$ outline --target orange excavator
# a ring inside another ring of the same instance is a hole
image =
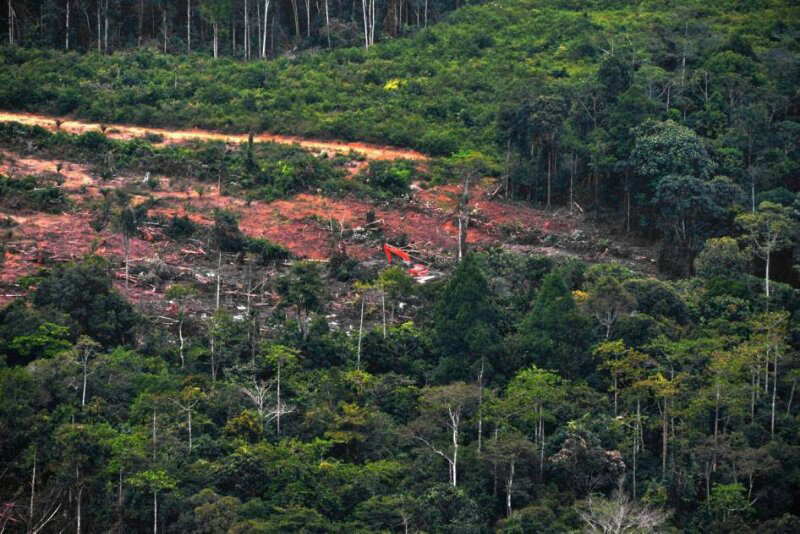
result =
[[[388,263],[392,264],[392,255],[396,256],[402,259],[406,266],[411,266],[408,270],[409,275],[414,278],[420,278],[429,276],[429,270],[425,265],[419,264],[413,264],[411,256],[403,250],[385,243],[383,247]]]

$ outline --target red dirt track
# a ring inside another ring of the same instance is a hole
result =
[[[407,159],[418,161],[427,160],[427,156],[416,151],[356,142],[344,142],[306,139],[298,137],[262,133],[254,136],[255,142],[273,142],[282,144],[297,145],[315,152],[346,153],[355,152],[365,155],[368,159],[383,160]],[[148,134],[157,134],[163,136],[164,142],[177,143],[191,140],[220,141],[228,143],[242,143],[248,140],[248,134],[228,134],[197,129],[189,130],[172,130],[115,124],[108,126],[105,132],[109,137],[120,139],[140,138]],[[101,131],[101,124],[84,122],[65,118],[50,117],[34,114],[0,111],[0,122],[16,122],[30,126],[38,126],[55,131],[57,120],[61,121],[60,130],[70,133],[79,134],[88,131]]]

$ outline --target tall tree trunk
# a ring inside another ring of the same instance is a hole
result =
[[[29,504],[28,523],[32,529],[33,524],[34,506],[35,502],[36,482],[36,468],[37,462],[38,448],[35,447],[34,450],[32,466],[31,485],[30,499]]]
[[[513,480],[515,472],[515,464],[514,460],[511,460],[509,468],[509,475],[507,480],[506,493],[506,509],[507,517],[510,517],[512,513],[512,492]]]
[[[192,406],[193,405],[189,404],[187,412],[188,412],[188,452],[191,457],[192,451],[193,439],[192,426]]]
[[[154,462],[156,458],[157,444],[157,428],[156,424],[157,418],[157,411],[155,403],[153,407],[152,428],[152,458]]]
[[[179,336],[179,355],[181,362],[181,369],[183,370],[185,367],[184,349],[185,345],[185,340],[182,332],[182,328],[184,320],[183,311],[181,317],[179,321],[179,326],[178,330]]]
[[[158,529],[157,524],[158,526],[158,508],[157,491],[153,490],[153,501],[154,505],[153,510],[154,510],[153,519],[153,534],[157,534]]]
[[[218,23],[215,19],[212,24],[213,40],[213,55],[214,59],[218,59]],[[221,194],[221,173],[218,179],[218,194]]]
[[[71,0],[67,0],[66,5],[66,13],[65,36],[65,50],[69,51],[70,43],[70,8]]]
[[[78,487],[76,498],[76,534],[81,534],[82,530],[82,492],[83,488],[80,482],[80,473],[76,467],[76,476]]]
[[[243,38],[244,46],[244,52],[245,60],[249,60],[250,58],[249,42],[250,38],[249,25],[249,9],[248,0],[244,0],[244,34]]]
[[[88,373],[88,356],[84,354],[83,357],[83,372],[82,389],[82,393],[81,406],[83,407],[85,406],[86,396],[87,383]]]
[[[771,436],[774,440],[775,430],[776,408],[776,400],[778,380],[778,350],[774,348],[773,353],[773,384],[771,406]]]
[[[766,256],[765,275],[765,291],[767,299],[771,298],[770,297],[770,263],[771,255],[768,249]]]
[[[324,0],[325,14],[326,23],[326,27],[327,43],[329,48],[331,47],[330,30],[329,15],[328,4],[328,0]]]
[[[573,213],[574,201],[574,178],[577,166],[577,155],[571,155],[570,160],[569,195],[569,210],[571,215]]]
[[[213,331],[210,337],[210,350],[211,364],[212,382],[216,382],[216,351],[215,334]]]
[[[458,248],[458,258],[460,262],[466,254],[467,250],[467,231],[469,223],[469,196],[470,176],[468,171],[463,182],[462,198],[459,207],[458,221],[459,225]]]
[[[276,433],[278,438],[280,438],[281,428],[280,424],[282,408],[281,397],[281,364],[279,360],[277,371],[277,382],[276,397],[277,403],[276,426]]]
[[[370,45],[374,45],[374,36],[376,24],[377,13],[376,0],[369,0],[371,15],[370,41]]]
[[[162,20],[163,42],[163,50],[166,55],[167,52],[167,38],[168,40],[167,31],[167,26],[166,5],[162,9]]]
[[[362,9],[364,25],[365,46],[365,50],[369,50],[370,41],[369,43],[368,12],[367,2],[370,0],[362,0]]]
[[[291,0],[291,6],[293,11],[293,15],[295,27],[295,38],[299,37],[300,34],[299,17],[297,0]],[[266,27],[266,22],[265,25]]]
[[[267,35],[269,27],[267,21],[268,23],[268,17],[270,1],[269,0],[265,0],[264,5],[264,16],[263,33],[261,41],[261,58],[266,60],[267,56],[266,51]]]
[[[307,21],[307,37],[310,38],[310,31],[311,27],[310,20],[310,14],[311,8],[310,10],[311,5],[310,0],[305,0],[306,15]]]
[[[104,17],[104,54],[108,55],[108,42],[109,20],[109,0],[105,0]]]
[[[457,466],[459,445],[458,442],[458,426],[454,424],[452,433],[453,451],[453,459],[451,463],[451,468],[452,472],[451,477],[452,486],[457,488]]]
[[[360,370],[360,365],[362,342],[363,322],[364,318],[365,298],[365,294],[362,295],[362,300],[360,318],[358,339],[357,356],[357,370]]]
[[[222,253],[221,248],[218,252],[218,265],[217,274],[216,278],[217,278],[216,290],[215,311],[220,309],[220,298],[221,276],[221,261]]]
[[[544,430],[544,421],[542,413],[543,407],[540,405],[539,428],[540,451],[539,466],[539,474],[540,480],[543,480],[544,450],[545,445]]]

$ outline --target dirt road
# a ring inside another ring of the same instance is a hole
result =
[[[298,137],[269,134],[259,134],[254,136],[255,142],[273,142],[290,145],[295,144],[315,152],[344,153],[357,152],[369,159],[378,160],[389,160],[404,159],[422,161],[429,159],[424,154],[411,150],[354,142],[343,142],[307,139]],[[140,138],[149,133],[162,136],[165,142],[177,143],[189,140],[213,140],[234,143],[246,142],[248,138],[248,134],[228,134],[203,130],[173,130],[114,124],[106,126],[105,132],[109,137],[120,139]],[[0,111],[0,122],[17,122],[31,126],[35,125],[51,130],[57,130],[57,120],[62,131],[78,134],[92,130],[101,131],[101,124],[85,122],[70,119],[7,111]]]

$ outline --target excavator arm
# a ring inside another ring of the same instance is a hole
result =
[[[387,258],[387,263],[392,263],[392,256],[394,255],[400,257],[403,261],[407,263],[411,263],[411,257],[406,252],[401,249],[392,246],[388,244],[384,244],[383,248]]]
[[[412,259],[410,255],[401,249],[392,246],[387,243],[383,247],[388,263],[392,264],[392,256],[396,256],[402,259],[404,263],[412,267],[408,271],[409,275],[415,278],[427,277],[429,274],[429,270],[425,265],[417,264],[412,264]]]

